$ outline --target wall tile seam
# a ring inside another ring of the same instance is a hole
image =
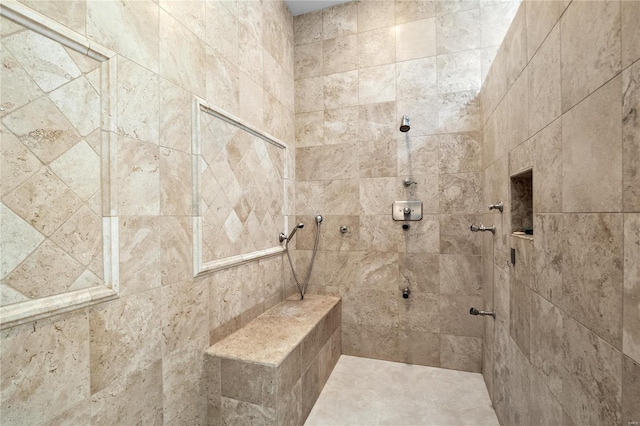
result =
[[[610,347],[624,356],[624,352],[620,349],[617,348],[606,340],[602,338],[599,334],[583,323],[572,315],[565,311],[562,307],[538,292],[530,286],[518,280],[521,284],[526,286],[529,290],[546,301],[547,302],[552,305],[567,317],[571,319],[597,337],[604,343],[605,343]],[[494,266],[505,271],[498,264],[494,264]],[[510,278],[512,275],[515,280],[515,275],[509,274]]]

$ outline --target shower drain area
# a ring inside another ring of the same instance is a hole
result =
[[[530,169],[521,173],[511,176],[510,181],[511,207],[511,232],[520,235],[524,234],[533,235],[533,171]]]

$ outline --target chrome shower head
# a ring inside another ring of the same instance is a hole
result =
[[[402,122],[399,130],[402,132],[408,132],[410,129],[410,121],[409,116],[405,115],[403,115]]]

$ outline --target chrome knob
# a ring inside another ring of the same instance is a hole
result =
[[[411,209],[408,207],[404,207],[403,211],[404,215],[408,215],[411,214]]]

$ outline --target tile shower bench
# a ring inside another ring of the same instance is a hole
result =
[[[213,345],[205,353],[205,379],[209,406],[208,415],[210,424],[303,425],[341,353],[341,298],[308,294],[303,301],[296,297],[289,298],[256,318],[244,327]]]

